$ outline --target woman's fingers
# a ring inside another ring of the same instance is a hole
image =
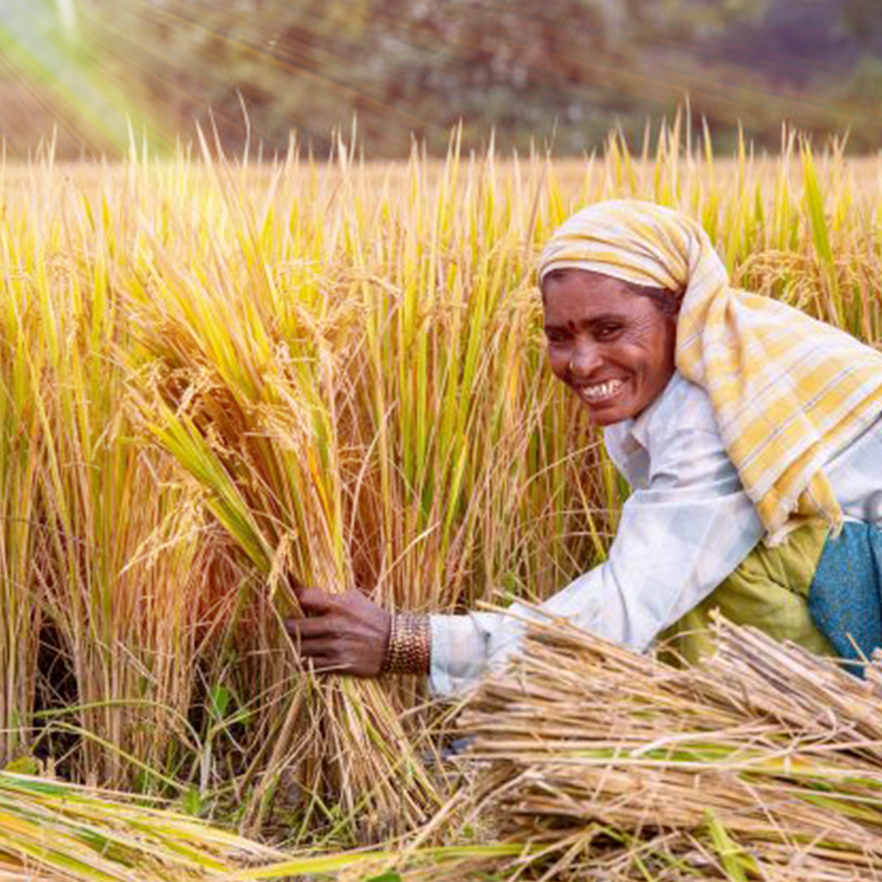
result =
[[[288,618],[285,622],[285,628],[291,636],[298,637],[302,640],[334,634],[339,630],[339,626],[331,616],[320,616],[312,618]]]
[[[285,624],[286,629],[293,640],[295,649],[301,660],[312,660],[324,668],[331,664],[339,663],[339,642],[324,618],[316,619],[288,619]]]
[[[316,616],[324,615],[334,609],[338,604],[338,599],[334,595],[316,588],[303,588],[297,591],[297,597],[301,607],[305,615]]]
[[[332,635],[322,633],[306,636],[302,630],[291,634],[298,656],[302,659],[320,659],[324,662],[333,662],[339,654],[337,642]]]
[[[322,637],[299,641],[297,645],[297,652],[301,662],[307,664],[317,673],[328,673],[335,672],[348,673],[352,672],[352,663],[347,653],[341,651],[338,641],[327,637]]]
[[[323,640],[315,640],[313,641],[303,641],[297,647],[298,655],[302,660],[307,659],[315,661],[320,661],[325,664],[339,662],[339,656],[334,647]]]
[[[346,672],[347,666],[344,660],[335,652],[311,641],[297,647],[297,654],[300,662],[317,673]]]
[[[296,650],[301,659],[311,661],[315,669],[326,672],[333,670],[361,676],[376,676],[382,669],[391,626],[391,615],[355,589],[339,594],[332,594],[313,588],[300,588],[297,593],[305,617],[285,619],[285,630],[291,635]]]

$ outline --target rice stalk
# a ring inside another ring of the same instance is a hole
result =
[[[68,880],[76,882],[178,882],[225,877],[256,862],[279,861],[281,853],[168,809],[135,803],[117,793],[88,789],[43,778],[0,772],[0,878]]]
[[[263,289],[265,298],[241,299],[234,285],[222,278],[228,267],[221,263],[211,285],[184,278],[167,260],[149,266],[150,281],[162,295],[151,300],[142,316],[142,342],[156,359],[156,397],[145,402],[150,428],[161,446],[179,462],[203,492],[208,509],[264,579],[279,617],[298,613],[295,585],[319,585],[330,591],[344,591],[354,583],[346,537],[339,428],[334,399],[335,364],[314,328],[321,318],[299,309],[300,338],[284,340],[275,333],[270,301],[278,296],[268,276],[254,217],[245,212],[242,264],[250,288]],[[373,830],[419,816],[435,797],[431,781],[399,722],[397,710],[379,683],[339,677],[328,683],[312,683],[293,658],[295,684],[287,715],[306,721],[305,693],[321,713],[317,738],[302,722],[298,731],[285,724],[286,740],[278,741],[263,777],[268,783],[293,761],[306,790],[337,793],[347,813],[367,811],[366,829]]]
[[[37,501],[39,470],[44,440],[40,430],[37,398],[40,394],[44,351],[31,345],[39,330],[38,312],[30,301],[26,275],[32,269],[18,252],[26,249],[26,236],[5,218],[0,227],[0,250],[4,272],[4,296],[0,313],[0,609],[0,665],[4,673],[0,689],[0,763],[7,764],[27,748],[33,721],[40,625],[42,616],[43,589],[32,568],[47,540]]]
[[[206,612],[200,513],[169,485],[162,494],[155,491],[169,477],[168,464],[137,444],[125,401],[126,374],[117,351],[127,345],[127,319],[121,312],[111,259],[120,218],[114,218],[108,200],[101,215],[78,211],[62,225],[58,218],[43,218],[42,242],[34,242],[35,278],[27,293],[37,311],[37,329],[27,345],[43,360],[32,404],[42,443],[40,455],[34,462],[44,538],[30,562],[30,575],[40,590],[33,596],[53,633],[55,682],[44,682],[43,738],[53,739],[55,732],[76,732],[78,750],[71,761],[80,767],[72,772],[94,782],[152,790],[163,777],[162,770],[181,771],[181,743],[196,748],[184,725],[195,687],[191,669],[199,638],[199,617]],[[50,245],[63,231],[68,237],[69,252],[49,268]],[[68,693],[55,689],[65,679],[58,672],[69,671]],[[135,770],[126,758],[138,756]]]

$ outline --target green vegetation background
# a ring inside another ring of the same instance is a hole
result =
[[[360,142],[370,157],[406,156],[414,134],[434,153],[444,150],[450,127],[463,119],[466,147],[483,147],[492,129],[502,151],[552,145],[559,156],[595,149],[611,127],[620,126],[630,140],[640,138],[647,120],[670,112],[688,96],[696,127],[706,117],[719,148],[727,149],[741,121],[753,142],[773,149],[779,145],[782,119],[818,135],[848,132],[851,151],[872,152],[882,139],[882,12],[875,0],[420,0],[17,0],[0,0],[0,126],[10,154],[24,156],[57,125],[57,156],[73,157],[113,151],[128,142],[128,120],[164,149],[193,138],[194,122],[216,127],[226,150],[241,152],[246,142],[270,152],[286,148],[291,131],[320,155],[327,153],[333,127],[349,127],[357,115]]]

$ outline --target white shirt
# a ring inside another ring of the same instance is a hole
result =
[[[636,418],[605,428],[604,439],[610,458],[634,490],[623,507],[619,527],[607,561],[579,577],[542,605],[541,609],[636,651],[644,651],[659,633],[701,602],[744,560],[765,532],[724,448],[707,393],[676,372],[660,397]],[[452,695],[471,687],[488,668],[503,664],[517,647],[526,626],[508,614],[474,612],[464,615],[431,615],[431,687],[437,695]],[[882,524],[882,418],[878,420],[827,464],[825,470],[846,518]],[[535,617],[535,613],[515,603],[510,610],[520,617]]]

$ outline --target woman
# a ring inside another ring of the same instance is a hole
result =
[[[679,651],[691,661],[708,649],[706,626],[711,609],[816,651],[853,659],[881,644],[880,579],[882,565],[882,355],[845,334],[780,303],[730,288],[726,271],[700,225],[675,212],[646,202],[610,201],[583,209],[556,231],[541,256],[538,271],[551,369],[580,399],[604,434],[609,455],[632,487],[607,561],[571,583],[541,608],[640,652],[667,629],[681,634]],[[301,598],[308,618],[287,622],[304,655],[319,667],[368,676],[384,672],[428,672],[435,692],[446,695],[471,686],[489,667],[502,663],[519,644],[528,610],[516,608],[517,615],[478,613],[460,616],[389,616],[356,591],[336,597],[308,589]]]

